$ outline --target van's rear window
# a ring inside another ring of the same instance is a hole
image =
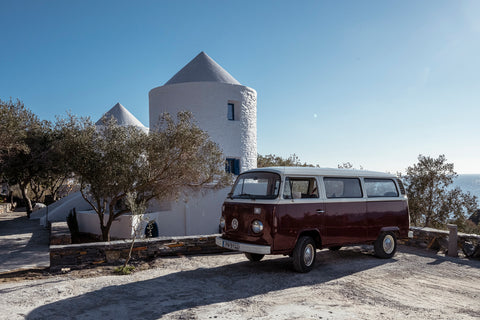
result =
[[[280,184],[280,176],[277,174],[269,172],[252,172],[239,175],[232,189],[231,197],[238,199],[274,199],[278,197]]]

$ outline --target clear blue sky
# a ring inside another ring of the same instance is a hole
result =
[[[119,101],[148,127],[148,90],[163,84],[200,52],[204,51],[244,85],[254,88],[258,94],[258,153],[286,156],[295,153],[304,161],[330,167],[347,161],[370,170],[397,172],[415,163],[418,154],[436,156],[443,153],[459,173],[480,173],[480,1],[125,1],[42,1],[0,0],[0,99],[18,98],[42,119],[54,120],[55,115],[64,115],[67,109],[78,115],[90,115],[94,121]]]

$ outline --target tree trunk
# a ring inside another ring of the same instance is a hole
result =
[[[33,211],[32,204],[30,199],[28,196],[27,184],[19,183],[23,199],[25,203],[27,215],[28,218],[30,218],[30,215]]]
[[[103,223],[103,221],[101,222],[102,240],[105,241],[110,241],[110,229],[113,222],[113,214],[111,213],[109,213],[108,220],[105,226]]]
[[[13,191],[9,190],[10,204],[11,202],[12,211],[14,207],[15,207],[13,197]]]
[[[431,227],[429,226],[430,222],[430,216],[427,216],[425,222],[424,227]]]
[[[110,241],[109,228],[110,230],[108,223],[106,226],[101,223],[102,240],[103,241]]]
[[[135,233],[130,246],[129,252],[124,264],[123,269],[125,270],[127,266],[129,261],[130,261],[134,245],[136,238],[136,233]]]

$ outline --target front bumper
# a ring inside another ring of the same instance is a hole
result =
[[[223,247],[228,249],[233,250],[244,252],[259,254],[270,254],[271,252],[271,247],[269,246],[261,245],[249,244],[227,240],[224,239],[220,237],[216,237],[215,241],[217,246]]]

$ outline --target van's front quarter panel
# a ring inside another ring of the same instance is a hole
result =
[[[265,245],[272,246],[273,244],[272,232],[273,216],[273,211],[276,206],[274,201],[263,201],[265,202],[246,200],[232,200],[228,201],[225,201],[223,215],[225,219],[225,227],[223,231],[222,238],[228,240],[258,245]],[[263,231],[257,234],[253,232],[251,226],[253,221],[258,220],[263,224]],[[232,222],[235,218],[238,222],[238,226],[236,229],[232,226]],[[255,208],[261,212],[259,213],[254,213]]]

